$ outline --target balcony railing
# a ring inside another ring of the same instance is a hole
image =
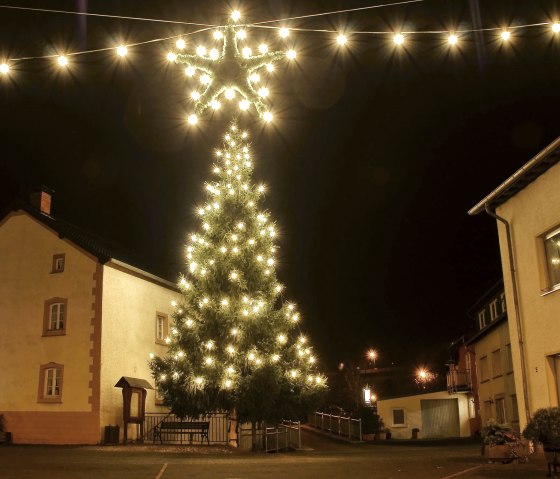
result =
[[[470,370],[464,370],[454,369],[447,372],[447,389],[449,394],[464,393],[472,392],[472,384]]]

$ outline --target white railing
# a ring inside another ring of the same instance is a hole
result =
[[[258,449],[267,452],[279,452],[280,450],[301,449],[301,426],[299,422],[285,420],[275,427],[268,427],[256,430],[256,444]],[[248,424],[241,427],[239,433],[239,442],[240,448],[248,450],[252,448],[252,431]]]
[[[316,412],[309,415],[309,424],[317,429],[331,433],[342,437],[346,437],[351,440],[353,439],[362,440],[361,420],[348,417],[338,416],[320,412]]]

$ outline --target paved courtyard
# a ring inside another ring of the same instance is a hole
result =
[[[340,478],[359,479],[363,478],[470,479],[494,478],[511,479],[545,478],[546,470],[543,457],[535,457],[527,464],[485,464],[480,454],[480,447],[475,444],[421,445],[373,444],[349,444],[336,442],[304,432],[303,445],[314,450],[274,454],[253,454],[216,447],[187,448],[150,446],[71,447],[23,446],[0,447],[0,479],[94,479],[149,479],[220,478],[224,479],[287,478],[291,479],[310,478]]]

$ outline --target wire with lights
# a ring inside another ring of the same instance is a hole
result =
[[[238,104],[241,111],[246,111],[253,107],[265,122],[270,122],[274,117],[264,102],[270,92],[268,87],[259,85],[262,73],[271,74],[275,69],[274,64],[282,59],[295,60],[297,55],[293,48],[283,51],[270,51],[265,43],[258,46],[258,54],[254,55],[251,48],[246,45],[240,50],[237,42],[247,40],[247,28],[275,29],[283,41],[293,32],[336,34],[336,43],[340,46],[346,46],[351,35],[362,35],[391,36],[394,44],[402,48],[412,35],[446,35],[446,40],[450,47],[456,47],[466,35],[474,33],[499,32],[499,38],[504,42],[510,41],[513,31],[536,27],[549,27],[554,34],[560,33],[560,22],[543,22],[505,27],[493,27],[476,29],[401,31],[339,31],[327,29],[317,29],[286,26],[287,22],[304,19],[422,2],[423,0],[406,0],[398,2],[263,21],[248,24],[240,23],[241,13],[235,9],[226,25],[218,25],[135,17],[0,5],[0,9],[11,9],[47,13],[82,15],[115,19],[170,23],[203,27],[193,32],[110,47],[66,53],[8,59],[0,63],[0,76],[9,75],[13,63],[42,59],[54,59],[60,68],[70,68],[70,57],[114,50],[119,57],[127,56],[130,48],[148,44],[176,40],[177,51],[169,51],[166,57],[169,61],[186,65],[185,74],[191,78],[198,72],[203,91],[194,90],[190,97],[196,102],[194,111],[187,118],[189,125],[197,124],[199,115],[208,109],[217,110],[222,106],[220,99],[233,100],[237,97],[241,98]],[[185,39],[211,30],[214,41],[222,41],[221,53],[218,48],[207,49],[198,44],[194,55],[183,52],[187,45]],[[280,26],[271,26],[270,23],[280,23]]]

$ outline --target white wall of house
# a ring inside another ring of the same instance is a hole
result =
[[[460,437],[466,437],[470,436],[470,429],[468,419],[468,400],[466,394],[457,394],[451,395],[446,391],[436,392],[379,400],[377,405],[379,414],[387,427],[391,430],[392,437],[396,439],[410,439],[412,436],[412,429],[417,428],[420,430],[419,438],[423,438],[422,412],[421,408],[422,400],[437,400],[456,401],[458,406],[459,426],[459,433]],[[393,420],[394,416],[394,410],[400,410],[404,408],[404,424],[395,424]]]
[[[525,350],[528,395],[529,403],[525,405],[521,372],[521,364],[516,312],[513,307],[513,291],[505,227],[498,222],[498,228],[505,289],[508,306],[509,325],[512,348],[521,429],[526,423],[525,409],[526,405],[531,415],[537,408],[559,405],[558,390],[557,386],[559,375],[554,366],[554,356],[560,355],[560,289],[550,292],[543,291],[551,286],[548,281],[548,268],[554,267],[546,259],[544,251],[544,236],[560,226],[560,164],[556,164],[497,209],[497,213],[510,222],[518,285],[520,318]]]
[[[109,262],[103,267],[103,316],[101,382],[101,427],[118,424],[123,427],[122,409],[123,405],[122,390],[114,387],[117,381],[123,376],[127,376],[144,379],[155,387],[148,363],[150,352],[163,357],[167,349],[165,345],[156,344],[156,312],[168,314],[170,329],[172,324],[170,301],[179,299],[180,295],[174,288],[162,282],[154,281],[122,266]],[[146,405],[146,412],[160,412],[168,410],[156,404],[155,390],[148,390]],[[136,426],[129,426],[129,438],[134,439],[136,435]]]

